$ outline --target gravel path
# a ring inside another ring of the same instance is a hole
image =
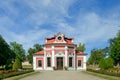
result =
[[[40,73],[26,77],[22,79],[19,80],[106,80],[92,75],[86,74],[80,71],[40,71]]]

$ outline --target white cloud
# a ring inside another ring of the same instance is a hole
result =
[[[84,43],[88,43],[85,45],[89,46],[91,46],[87,44],[91,43],[91,44],[97,45],[96,42],[97,42],[101,43],[106,41],[110,38],[114,37],[119,29],[120,29],[120,27],[117,27],[120,25],[119,20],[120,22],[120,17],[119,10],[117,9],[115,9],[115,13],[114,14],[114,10],[109,12],[109,15],[108,13],[106,18],[106,16],[101,16],[101,15],[94,12],[87,12],[87,10],[84,14],[80,14],[82,13],[78,11],[80,15],[79,14],[76,18],[75,16],[76,23],[75,21],[74,24],[70,25],[72,24],[64,18],[67,17],[68,19],[72,19],[71,16],[68,15],[68,10],[71,5],[72,3],[73,5],[74,0],[33,0],[24,0],[19,2],[21,2],[21,5],[25,5],[31,9],[31,13],[30,11],[29,15],[25,16],[25,20],[21,20],[21,22],[28,24],[32,24],[32,28],[30,27],[31,29],[24,31],[20,33],[14,32],[12,32],[11,28],[15,28],[12,26],[17,26],[19,25],[22,29],[25,29],[23,28],[27,26],[20,26],[23,24],[17,24],[15,20],[14,20],[8,15],[0,17],[0,34],[2,34],[8,42],[11,41],[16,41],[24,45],[25,49],[27,49],[33,45],[35,43],[44,43],[45,36],[46,37],[51,36],[55,34],[57,32],[63,32],[66,36],[75,38],[75,42],[77,43],[81,42]],[[9,11],[8,14],[12,14],[19,17],[20,18],[18,14],[21,14],[17,12],[19,12],[19,8],[18,11],[13,4],[16,0],[11,0],[13,1],[3,1],[0,6],[0,8],[4,8],[5,10]],[[41,28],[41,25],[46,24],[49,23],[52,25],[54,25],[54,31],[50,28],[52,27],[48,27],[48,29]],[[86,4],[88,4],[87,2]],[[29,27],[28,25],[27,27]],[[22,4],[23,3],[25,4]]]

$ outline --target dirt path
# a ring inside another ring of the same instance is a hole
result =
[[[80,71],[43,71],[39,73],[38,74],[29,76],[22,79],[19,80],[106,80],[92,75],[86,74]]]

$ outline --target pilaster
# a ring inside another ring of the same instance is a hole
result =
[[[68,48],[69,47],[65,46],[65,66],[68,67]]]
[[[55,56],[53,55],[55,54],[54,51],[54,46],[52,44],[52,67],[54,67],[55,66],[54,59]]]

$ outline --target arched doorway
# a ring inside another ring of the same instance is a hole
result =
[[[60,52],[59,51],[56,55],[56,66],[57,70],[63,70],[64,62],[64,53]]]
[[[57,57],[57,70],[63,70],[63,57]]]

